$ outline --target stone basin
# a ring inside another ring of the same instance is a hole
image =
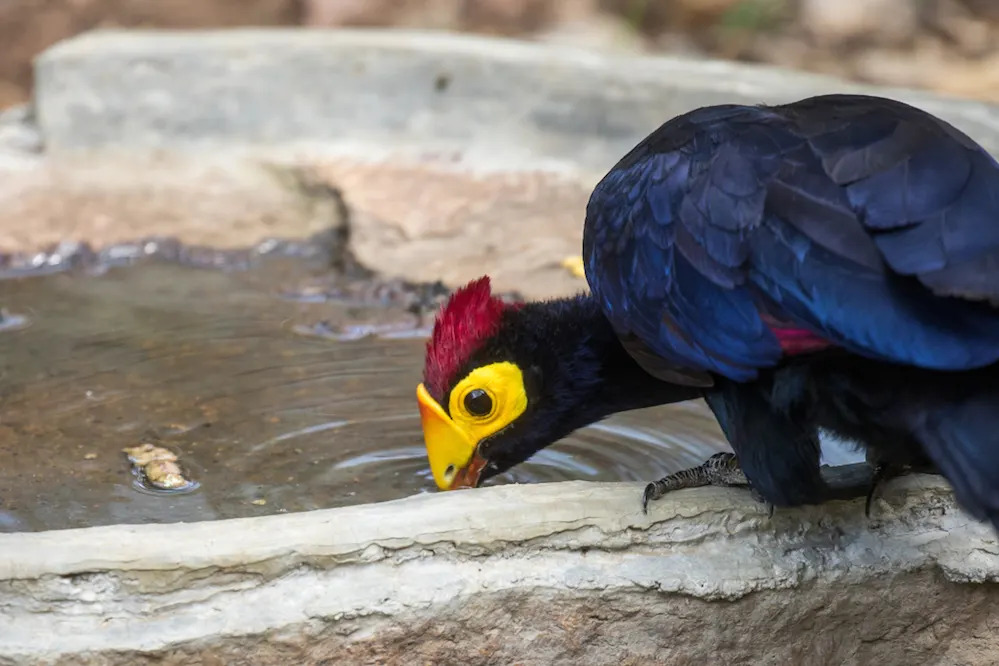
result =
[[[767,515],[739,489],[698,488],[673,494],[640,513],[641,482],[565,482],[512,484],[451,493],[425,493],[385,502],[233,518],[100,526],[0,533],[0,664],[215,664],[466,663],[470,664],[825,663],[987,664],[999,656],[999,544],[993,531],[962,514],[942,479],[914,474],[885,484],[867,520],[859,500]],[[587,188],[635,142],[672,114],[706,103],[779,101],[864,86],[774,69],[669,58],[620,58],[555,47],[477,38],[388,31],[235,31],[220,33],[95,33],[58,45],[38,59],[34,108],[0,121],[0,229],[5,271],[15,275],[18,266],[56,270],[74,242],[102,246],[165,235],[212,247],[245,247],[276,235],[300,237],[333,228],[362,265],[382,276],[457,284],[488,270],[501,287],[539,298],[585,288],[558,265],[577,250]],[[943,115],[995,151],[999,146],[999,109],[907,90],[886,92]]]
[[[448,495],[436,494],[347,508],[189,524],[118,526],[0,536],[0,593],[3,600],[2,663],[105,664],[166,664],[659,663],[986,664],[996,655],[996,585],[999,558],[993,533],[955,510],[948,489],[935,478],[909,477],[892,484],[882,496],[875,520],[868,524],[857,502],[767,516],[761,508],[735,489],[686,490],[659,503],[644,517],[637,504],[642,485],[573,482],[494,487]]]

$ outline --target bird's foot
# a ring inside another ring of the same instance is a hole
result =
[[[767,506],[769,516],[773,516],[774,506],[768,502],[752,487],[740,466],[737,457],[734,453],[723,452],[712,455],[701,465],[676,472],[646,486],[642,500],[643,513],[647,514],[648,504],[675,490],[712,485],[730,487],[749,487],[754,498]]]

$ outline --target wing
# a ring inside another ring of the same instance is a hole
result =
[[[636,337],[662,358],[692,372],[715,372],[743,382],[790,353],[834,344],[870,358],[938,369],[964,369],[989,365],[999,358],[999,164],[972,140],[941,120],[899,102],[862,96],[824,96],[781,107],[712,106],[669,121],[625,156],[595,188],[587,208],[583,253],[590,288],[620,335]]]

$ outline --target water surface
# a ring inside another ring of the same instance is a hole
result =
[[[0,324],[0,531],[35,530],[110,524],[206,520],[333,507],[436,491],[426,464],[414,394],[420,376],[426,321],[413,306],[414,290],[404,285],[338,278],[300,258],[283,257],[228,270],[152,260],[105,268],[0,280],[0,302],[8,316]],[[493,483],[569,480],[650,480],[702,461],[707,455],[727,448],[711,416],[700,403],[693,403],[623,414],[578,432]],[[152,492],[138,483],[122,450],[143,443],[161,445],[176,453],[198,489],[180,494]]]

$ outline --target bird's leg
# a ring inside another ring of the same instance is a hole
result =
[[[865,517],[869,519],[870,515],[871,506],[876,491],[881,483],[890,477],[897,476],[899,469],[886,462],[874,462],[873,469],[873,473],[865,501]]]
[[[773,515],[773,505],[765,500],[762,496],[753,489],[739,464],[738,457],[733,453],[723,452],[712,455],[701,465],[679,471],[647,485],[642,499],[643,513],[647,513],[648,504],[675,490],[713,485],[728,487],[749,487],[755,499],[767,505],[769,515]]]

